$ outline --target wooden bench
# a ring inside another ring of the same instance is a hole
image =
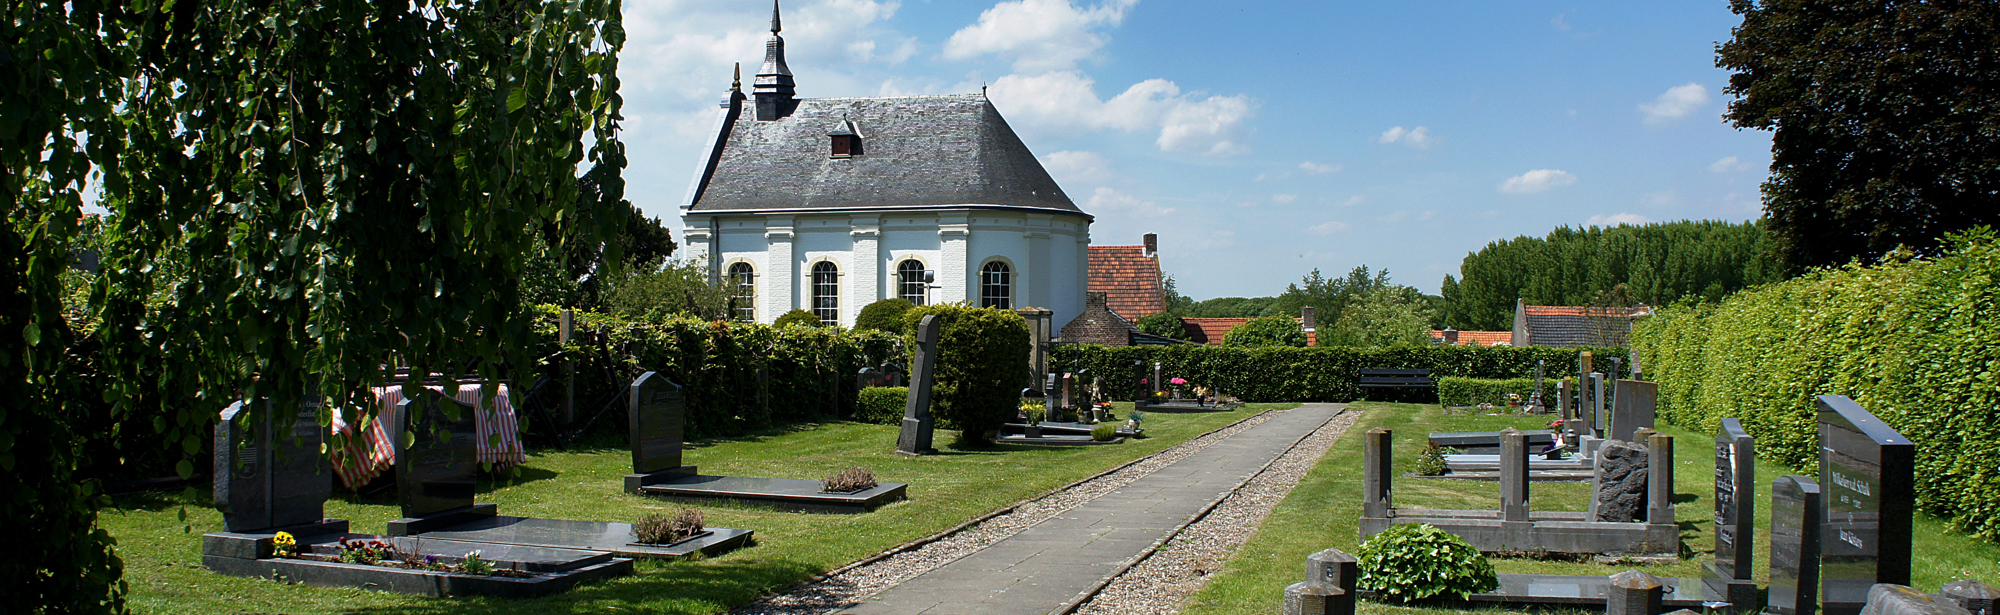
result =
[[[1363,388],[1431,388],[1435,385],[1430,376],[1432,371],[1428,369],[1359,369],[1359,385]]]

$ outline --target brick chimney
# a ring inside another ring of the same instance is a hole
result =
[[[1157,253],[1157,235],[1153,233],[1148,233],[1143,236],[1143,255],[1146,257],[1154,257]]]
[[[1453,346],[1458,345],[1459,332],[1449,326],[1442,331],[1443,341],[1444,345]]]
[[[1301,325],[1304,330],[1311,331],[1316,330],[1315,308],[1312,306],[1303,306],[1301,312]]]

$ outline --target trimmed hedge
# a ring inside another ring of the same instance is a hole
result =
[[[909,391],[909,387],[870,387],[860,390],[858,397],[858,408],[854,420],[861,422],[888,425],[900,425],[907,407]]]
[[[1660,382],[1660,417],[1686,427],[1713,432],[1722,417],[1737,417],[1756,438],[1760,455],[1815,475],[1818,455],[1815,395],[1846,394],[1916,443],[1918,506],[1966,532],[2000,540],[2000,326],[2000,239],[1983,227],[1952,238],[1950,252],[1937,259],[1816,271],[1792,280],[1741,291],[1716,304],[1679,304],[1637,324],[1632,341],[1648,375]]]
[[[1150,377],[1152,362],[1161,361],[1164,378],[1183,377],[1193,386],[1201,386],[1251,402],[1349,402],[1366,397],[1358,382],[1359,368],[1431,369],[1433,378],[1454,377],[1487,378],[1532,378],[1538,359],[1547,362],[1545,374],[1551,382],[1562,374],[1576,371],[1579,351],[1590,350],[1598,357],[1624,356],[1622,348],[1481,347],[1445,346],[1258,348],[1194,345],[1109,347],[1098,345],[1059,345],[1051,357],[1050,368],[1073,372],[1084,367],[1078,383],[1084,391],[1094,384],[1110,399],[1133,399],[1139,377]],[[1428,397],[1428,390],[1397,390],[1405,393],[1414,391]],[[1607,361],[1598,360],[1599,369],[1607,368]]]
[[[561,380],[563,359],[575,361],[577,420],[586,420],[644,371],[657,371],[683,386],[687,401],[685,428],[688,438],[742,435],[767,426],[850,417],[856,409],[857,393],[854,375],[860,368],[903,359],[894,334],[815,327],[778,327],[729,321],[706,321],[678,316],[630,319],[590,312],[576,311],[572,343],[565,347],[557,342],[558,307],[541,306],[535,317],[537,372]],[[599,423],[623,424],[623,404],[608,410]],[[518,391],[527,393],[525,382]]]
[[[904,314],[905,330],[910,332],[906,348],[916,348],[914,335],[923,315],[936,315],[940,318],[939,350],[935,362],[931,404],[939,427],[960,430],[962,442],[982,441],[986,432],[995,431],[1017,414],[1021,389],[1029,383],[1028,355],[1032,345],[1025,319],[1013,310],[971,307],[963,304],[942,304],[915,307]]]
[[[1471,406],[1483,403],[1489,403],[1499,406],[1505,406],[1509,392],[1519,394],[1523,405],[1531,398],[1534,386],[1534,378],[1487,379],[1483,378],[1445,377],[1436,379],[1438,396],[1441,404],[1448,406]],[[1545,381],[1544,388],[1553,389],[1553,381]],[[1544,395],[1554,395],[1551,391]]]

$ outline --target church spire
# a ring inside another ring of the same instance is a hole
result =
[[[771,32],[775,35],[781,31],[781,24],[779,12],[778,0],[774,0],[773,5],[773,10]]]
[[[775,120],[789,115],[796,106],[794,78],[785,61],[783,39],[779,34],[781,26],[777,0],[773,1],[772,34],[767,42],[765,62],[756,76],[754,94],[757,104],[757,119],[766,121]]]

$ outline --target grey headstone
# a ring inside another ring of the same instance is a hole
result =
[[[1942,598],[1951,600],[1974,615],[2000,615],[2000,610],[1996,606],[1996,598],[2000,598],[2000,590],[1975,579],[1963,579],[1945,583],[1937,594]]]
[[[318,423],[319,404],[316,400],[296,406],[288,429],[280,433],[274,404],[266,403],[266,411],[250,417],[245,404],[237,401],[222,412],[214,431],[213,497],[228,531],[239,532],[320,522],[324,515],[324,503],[331,495],[332,475],[328,461],[321,451],[324,428]]]
[[[1529,448],[1527,436],[1515,428],[1510,427],[1500,431],[1500,502],[1503,521],[1530,522],[1530,509]]]
[[[1391,445],[1392,430],[1378,427],[1370,430],[1364,436],[1364,504],[1363,516],[1373,518],[1388,518],[1392,505],[1391,489],[1392,481]]]
[[[1715,472],[1714,485],[1716,541],[1714,551],[1716,555],[1715,570],[1720,578],[1740,580],[1753,579],[1751,566],[1754,561],[1754,526],[1756,499],[1755,441],[1736,418],[1723,418],[1715,440]]]
[[[1870,588],[1877,584],[1907,585],[1910,581],[1912,521],[1914,499],[1914,447],[1911,441],[1845,396],[1819,395],[1820,482],[1824,493],[1821,562],[1822,610],[1837,614],[1851,612],[1865,601]]]
[[[1811,479],[1800,476],[1785,476],[1774,480],[1772,487],[1770,585],[1768,602],[1771,612],[1781,615],[1811,615],[1817,612],[1819,589],[1821,493],[1819,485]]]
[[[930,410],[940,323],[936,315],[922,316],[917,328],[917,346],[914,350],[914,376],[912,380],[904,417],[899,434],[897,452],[906,455],[921,455],[934,451],[933,444],[934,418]]]
[[[1665,434],[1654,433],[1647,436],[1649,459],[1647,487],[1647,523],[1674,524],[1675,518],[1672,501],[1675,482],[1673,474],[1675,467],[1673,437]],[[1678,544],[1669,550],[1678,552]]]
[[[856,388],[861,389],[880,386],[885,386],[886,378],[880,371],[872,367],[863,367],[857,372],[856,379]]]
[[[392,434],[399,505],[405,518],[419,518],[472,506],[476,491],[477,445],[471,406],[416,385],[405,385],[406,399],[398,404],[398,412],[403,424]],[[455,409],[456,417],[452,417],[447,409]]]
[[[1589,386],[1588,390],[1590,401],[1586,423],[1594,435],[1608,439],[1612,439],[1607,433],[1608,422],[1605,377],[1602,373],[1592,372],[1589,376]]]
[[[1635,570],[1627,570],[1610,576],[1606,607],[1606,615],[1654,615],[1661,612],[1665,585],[1658,577]]]
[[[1569,381],[1565,378],[1557,381],[1556,387],[1557,391],[1558,417],[1564,421],[1563,427],[1567,432],[1576,433],[1575,417],[1572,407],[1572,396]],[[1570,436],[1569,441],[1574,442],[1575,438]]]
[[[1950,600],[1937,598],[1920,592],[1910,587],[1898,584],[1874,584],[1867,593],[1865,607],[1860,611],[1861,615],[1970,615],[1969,611]]]
[[[686,400],[681,387],[656,372],[645,372],[631,383],[628,395],[629,436],[634,474],[644,474],[682,467]]]
[[[1594,464],[1593,497],[1590,508],[1591,520],[1606,522],[1633,522],[1645,509],[1651,453],[1645,445],[1610,439],[1596,449]]]
[[[1335,549],[1328,549],[1308,556],[1306,581],[1287,587],[1285,594],[1284,611],[1287,615],[1350,615],[1355,612],[1356,584],[1359,575],[1357,558]]]
[[[1618,379],[1615,383],[1616,392],[1613,398],[1613,409],[1611,413],[1609,438],[1631,441],[1644,441],[1633,436],[1637,429],[1655,427],[1657,383]]]

